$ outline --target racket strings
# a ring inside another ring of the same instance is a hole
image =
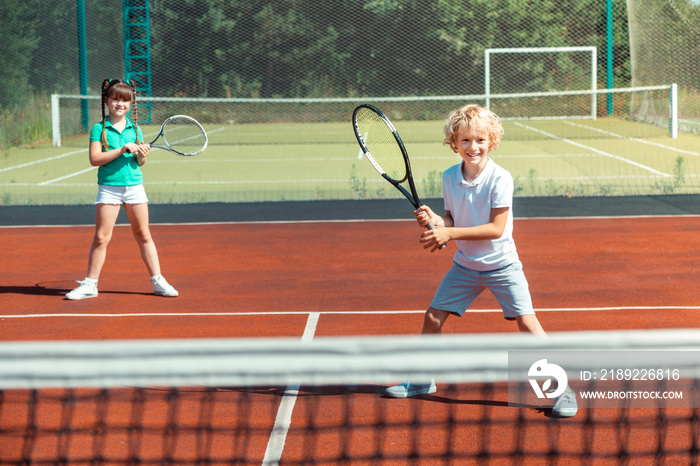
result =
[[[358,111],[356,118],[357,129],[369,153],[368,157],[372,163],[381,168],[380,172],[384,172],[393,182],[400,183],[406,179],[407,175],[407,171],[405,159],[400,147],[391,129],[380,116],[370,109],[363,108]]]
[[[194,120],[190,118],[181,116],[176,116],[168,120],[163,128],[163,138],[167,145],[177,152],[188,155],[193,155],[202,152],[206,145],[206,136],[200,125]]]

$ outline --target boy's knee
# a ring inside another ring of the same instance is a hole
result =
[[[534,314],[519,316],[516,319],[518,326],[519,330],[524,333],[530,333],[541,336],[546,336],[546,334],[542,327],[537,318]]]
[[[423,329],[422,333],[440,333],[442,327],[445,321],[448,314],[444,311],[437,310],[430,307],[426,312],[424,318]]]

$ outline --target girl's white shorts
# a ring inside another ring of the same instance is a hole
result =
[[[147,203],[148,201],[144,186],[142,185],[126,186],[118,186],[98,185],[98,192],[95,204],[109,204],[113,205],[130,204],[136,204]]]

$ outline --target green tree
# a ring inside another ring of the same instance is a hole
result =
[[[0,4],[0,35],[3,39],[3,45],[0,49],[0,61],[2,65],[2,79],[0,79],[0,109],[9,107],[21,103],[31,90],[28,77],[31,58],[34,51],[37,47],[38,41],[36,34],[36,20],[33,16],[29,3],[19,0],[3,0]]]

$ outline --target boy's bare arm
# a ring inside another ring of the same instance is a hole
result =
[[[505,207],[503,208],[493,208],[491,211],[491,218],[489,223],[477,226],[465,228],[452,228],[452,240],[488,240],[497,239],[502,236],[506,226],[509,208]]]
[[[416,213],[419,222],[429,216],[433,219],[436,227],[444,227],[433,230],[428,230],[421,235],[420,243],[425,243],[424,248],[427,249],[432,247],[431,253],[442,245],[452,240],[465,240],[469,241],[498,239],[502,236],[506,226],[509,210],[508,206],[503,208],[495,208],[491,210],[491,218],[489,223],[473,227],[467,227],[455,228],[451,213],[448,211],[445,216],[441,217],[435,215],[428,207],[428,212]],[[440,220],[435,220],[437,216]]]

